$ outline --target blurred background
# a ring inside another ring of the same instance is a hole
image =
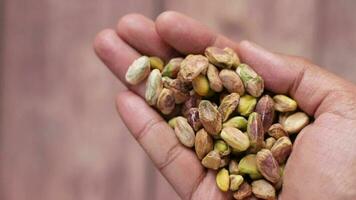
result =
[[[355,9],[356,1],[348,0],[303,0],[253,1],[231,0],[214,1],[200,0],[73,0],[69,1],[53,0],[1,0],[0,5],[0,200],[47,200],[142,199],[178,199],[176,194],[154,167],[139,146],[129,134],[116,113],[114,102],[116,93],[124,88],[96,57],[92,49],[92,42],[97,32],[108,27],[114,28],[118,19],[128,13],[134,12],[141,13],[153,19],[164,10],[175,10],[187,14],[235,40],[249,39],[271,50],[306,57],[329,70],[351,81],[356,82],[356,14]]]

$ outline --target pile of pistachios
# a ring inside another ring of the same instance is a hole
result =
[[[298,109],[297,102],[288,96],[264,91],[264,80],[249,66],[240,62],[238,55],[230,48],[208,47],[205,51],[205,55],[189,55],[184,58],[173,58],[165,64],[160,58],[143,56],[134,61],[129,68],[126,75],[126,81],[134,85],[138,84],[147,78],[145,98],[148,104],[152,106],[160,112],[174,130],[176,136],[183,146],[195,150],[197,157],[206,169],[218,170],[216,177],[216,184],[221,191],[232,191],[234,198],[238,200],[255,199],[276,199],[282,187],[283,181],[284,167],[291,152],[296,135],[309,123],[309,117]]]

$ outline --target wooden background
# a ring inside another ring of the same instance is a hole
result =
[[[285,0],[274,1],[208,0],[70,0],[1,0],[0,5],[0,152],[0,200],[54,200],[135,199],[178,199],[176,194],[154,168],[147,157],[138,145],[130,136],[115,111],[114,101],[116,93],[123,87],[93,54],[92,41],[96,33],[103,28],[115,26],[118,18],[128,13],[137,12],[154,19],[163,10],[177,10],[193,17],[236,40],[250,39],[272,50],[306,57],[347,79],[356,82],[356,1],[348,0],[301,0],[297,1]]]

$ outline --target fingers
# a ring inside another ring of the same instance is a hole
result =
[[[145,55],[153,56],[157,56],[166,60],[174,56],[177,56],[178,54],[174,49],[166,44],[160,37],[156,31],[155,27],[155,23],[151,20],[147,18],[142,15],[136,14],[129,14],[120,19],[117,28],[117,32],[120,37],[128,44],[140,52]]]
[[[205,176],[205,172],[193,151],[182,146],[177,140],[173,130],[168,125],[159,115],[140,98],[128,90],[124,92],[120,93],[117,99],[117,109],[122,119],[132,134],[143,148],[161,172],[174,187],[177,192],[183,199],[187,199],[191,196],[193,192],[198,186]]]
[[[167,11],[158,16],[156,20],[156,27],[157,31],[161,38],[178,51],[184,54],[195,53],[200,53],[204,52],[205,48],[209,46],[213,46],[224,47],[228,46],[233,48],[236,47],[236,44],[225,37],[214,33],[208,29],[208,28],[197,21],[179,13],[172,11]]]
[[[315,114],[319,115],[324,112],[331,111],[330,102],[327,107],[322,105],[322,101],[333,102],[335,96],[339,96],[350,84],[347,83],[334,75],[327,72],[318,67],[298,58],[278,55],[267,51],[261,48],[256,45],[246,41],[237,44],[211,31],[206,27],[198,22],[181,14],[170,11],[162,14],[156,19],[156,28],[162,39],[182,53],[203,53],[205,48],[209,46],[216,46],[223,47],[228,46],[235,49],[239,54],[243,62],[247,63],[257,71],[265,79],[265,85],[267,89],[277,93],[287,93],[297,100],[301,109],[311,115]]]

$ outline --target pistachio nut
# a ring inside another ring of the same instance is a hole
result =
[[[220,169],[216,176],[216,181],[218,188],[222,191],[227,192],[229,188],[230,183],[230,179],[228,170],[227,170],[223,168],[221,169]]]
[[[199,104],[199,117],[202,124],[205,129],[209,134],[214,135],[218,135],[222,127],[222,117],[219,111],[218,110],[210,101],[206,100],[202,100]]]
[[[238,109],[237,109],[239,113],[243,116],[247,116],[251,114],[254,110],[257,102],[256,98],[250,95],[244,94],[246,95],[241,96],[239,106],[238,104]]]
[[[256,153],[257,152],[263,147],[264,139],[264,132],[263,128],[260,114],[254,112],[249,115],[249,117],[247,127],[247,134],[249,138],[251,147],[250,147],[249,151],[252,153]]]
[[[224,50],[217,47],[213,47],[213,46],[205,49],[205,56],[208,58],[209,62],[213,64],[222,68],[231,68],[231,67],[233,63],[233,59],[230,53],[225,51]]]
[[[158,57],[152,56],[154,57],[149,57],[151,69],[159,69],[157,70],[162,71],[164,66],[164,64],[163,60]]]
[[[221,158],[219,169],[220,168],[226,167],[229,163],[230,161],[230,157],[229,156],[225,156]]]
[[[232,66],[235,70],[237,68],[240,63],[240,60],[238,56],[234,50],[228,47],[227,47],[223,49],[225,50],[224,51],[228,53],[229,54],[230,54],[232,61]]]
[[[273,183],[277,183],[280,179],[280,172],[279,165],[277,161],[273,156],[270,150],[266,149],[261,149],[256,155],[256,159],[257,167],[259,171],[263,176],[265,179]]]
[[[272,137],[276,139],[278,139],[284,136],[288,136],[288,134],[284,129],[282,125],[278,123],[271,125],[270,128],[268,130],[268,134]]]
[[[190,124],[194,131],[198,131],[202,126],[202,125],[199,118],[199,113],[198,108],[193,108],[189,109],[187,117],[188,123]]]
[[[249,154],[247,155],[241,159],[238,165],[239,171],[242,174],[247,174],[253,179],[257,179],[262,177],[261,173],[258,170],[257,166],[256,155],[254,154]]]
[[[225,96],[220,105],[218,109],[220,112],[221,113],[223,122],[225,122],[229,117],[235,110],[239,103],[240,95],[237,93],[232,93],[226,96]]]
[[[250,185],[251,184],[248,184],[245,180],[240,186],[238,190],[237,191],[233,193],[233,197],[237,200],[246,200],[246,198],[252,195],[252,189]]]
[[[218,152],[214,151],[210,151],[202,160],[202,164],[205,168],[217,170],[220,166],[221,158]]]
[[[214,150],[220,153],[221,156],[226,156],[230,154],[231,150],[229,146],[225,141],[221,140],[216,140],[214,143]]]
[[[238,175],[239,173],[238,162],[235,160],[230,160],[229,165],[229,172],[230,174],[234,174]]]
[[[231,127],[225,127],[227,128],[223,128],[220,135],[223,140],[229,145],[233,148],[239,151],[245,151],[250,145],[250,144],[248,136],[243,133],[238,129]]]
[[[275,95],[273,98],[275,105],[274,103],[275,110],[279,111],[280,112],[288,112],[295,111],[297,108],[297,102],[292,99],[289,97],[285,95],[281,95]]]
[[[240,64],[236,70],[237,74],[239,75],[242,80],[246,90],[249,94],[255,97],[260,97],[264,90],[264,82],[261,76],[258,75],[251,67],[246,64]]]
[[[223,86],[227,89],[229,93],[237,93],[241,95],[242,95],[245,93],[245,89],[242,81],[236,72],[232,70],[226,69],[224,69],[220,71],[219,76],[222,82]]]
[[[181,63],[180,70],[178,74],[179,78],[183,79],[185,81],[191,81],[197,77],[202,71],[206,70],[209,64],[208,59],[205,57],[201,55],[188,55]]]
[[[276,139],[272,137],[270,137],[266,139],[265,142],[265,148],[271,150],[272,147],[276,141]]]
[[[146,89],[145,98],[148,104],[152,106],[155,105],[156,105],[158,98],[163,88],[163,85],[161,75],[159,70],[157,69],[153,69],[155,70],[152,70],[148,78],[146,85]]]
[[[176,125],[176,120],[179,116],[175,117],[174,117],[169,120],[168,123],[169,126],[174,129]]]
[[[185,102],[184,103],[182,107],[182,112],[183,116],[188,116],[189,110],[192,108],[197,108],[201,100],[201,96],[200,96],[195,93],[190,95],[189,95]]]
[[[150,61],[148,57],[146,56],[142,56],[137,59],[129,66],[125,76],[126,83],[127,82],[132,85],[136,85],[140,83],[142,81],[149,75],[150,71]]]
[[[276,198],[276,193],[275,189],[270,183],[265,180],[261,179],[262,180],[257,180],[252,182],[251,187],[252,185],[252,193],[257,197],[263,199],[272,200]]]
[[[286,160],[290,154],[292,150],[292,143],[290,139],[286,136],[282,136],[284,137],[279,138],[272,147],[271,150],[272,154],[279,164],[281,164],[285,163]]]
[[[220,92],[224,89],[223,88],[222,82],[219,76],[219,72],[217,68],[214,65],[210,64],[209,65],[207,71],[207,76],[209,83],[211,89],[216,92]]]
[[[196,133],[195,140],[195,151],[197,156],[199,160],[202,160],[207,154],[213,150],[213,140],[209,134],[203,129],[201,129]]]
[[[173,93],[171,90],[164,88],[163,88],[158,98],[157,103],[157,107],[163,114],[167,115],[171,113],[174,110],[175,106],[175,101]]]
[[[236,175],[232,174],[234,175],[229,175],[230,181],[230,187],[229,187],[231,191],[235,191],[239,189],[240,185],[243,183],[244,179],[241,175]]]
[[[238,116],[234,117],[233,117],[229,119],[229,120],[224,123],[223,124],[223,128],[228,127],[233,127],[243,131],[244,130],[246,130],[247,125],[247,121],[244,117]]]
[[[181,63],[183,60],[183,58],[181,58],[177,57],[179,58],[174,58],[169,61],[163,69],[162,74],[163,78],[164,77],[176,78],[178,73],[180,69]]]
[[[174,130],[175,130],[175,133],[178,139],[184,146],[189,147],[189,148],[194,146],[195,140],[195,135],[194,131],[185,118],[181,117],[177,117],[175,124],[176,123]]]
[[[290,134],[292,134],[297,133],[307,125],[309,124],[309,117],[303,112],[297,112],[293,114],[292,114],[286,118],[283,124],[284,129]]]
[[[207,77],[201,74],[194,78],[192,82],[192,83],[194,91],[201,96],[208,96],[210,91],[209,81],[208,81]]]
[[[274,108],[274,102],[272,98],[268,95],[265,95],[261,97],[256,106],[255,111],[261,115],[262,125],[263,123],[264,132],[266,132],[272,124],[274,120],[275,111]]]

